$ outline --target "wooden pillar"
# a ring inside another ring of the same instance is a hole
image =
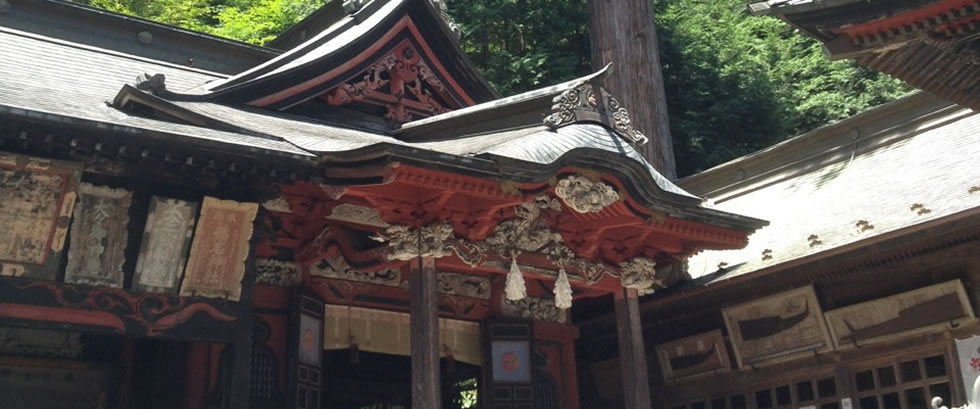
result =
[[[207,406],[206,402],[208,386],[210,385],[210,377],[209,370],[211,357],[209,351],[209,344],[198,342],[190,342],[187,346],[187,353],[184,386],[185,393],[184,400],[184,408],[189,409],[203,409]]]
[[[611,61],[614,65],[614,74],[604,82],[606,86],[630,112],[632,124],[649,138],[649,143],[636,148],[657,170],[670,179],[676,179],[676,170],[669,124],[667,105],[659,56],[657,35],[653,19],[654,15],[651,0],[588,0],[588,9],[590,16],[590,33],[592,49],[592,68],[597,71]]]
[[[441,409],[440,378],[440,358],[438,316],[438,300],[437,273],[435,267],[435,259],[419,257],[412,273],[410,284],[411,361],[412,371],[412,408]]]
[[[255,250],[258,239],[254,233],[250,241],[250,250],[245,263],[245,271],[242,282],[242,288],[239,300],[238,317],[236,329],[236,338],[232,345],[232,364],[228,397],[224,403],[228,409],[246,409],[250,408],[251,386],[251,375],[252,335],[253,325],[252,321],[253,311],[252,298],[256,276]]]
[[[651,402],[647,368],[647,363],[638,303],[638,296],[635,289],[625,289],[615,294],[615,310],[619,350],[619,360],[622,373],[622,383],[624,390],[624,409],[651,409]]]

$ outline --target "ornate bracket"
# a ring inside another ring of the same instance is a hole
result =
[[[637,289],[641,295],[652,293],[655,288],[660,288],[664,287],[663,281],[656,277],[656,262],[650,259],[641,257],[637,257],[620,264],[620,279],[623,287]]]
[[[544,118],[544,124],[553,129],[579,122],[596,122],[604,124],[610,127],[619,135],[631,144],[644,144],[648,141],[647,137],[633,126],[629,112],[606,90],[596,85],[587,83],[565,91],[553,98],[552,113]]]

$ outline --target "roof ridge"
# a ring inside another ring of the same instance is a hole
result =
[[[229,75],[220,73],[154,59],[107,49],[58,39],[33,33],[1,26],[0,27],[0,33],[4,33],[34,40],[55,44],[60,46],[98,53],[166,67],[221,78],[227,78]],[[136,75],[142,73],[134,73],[134,80]]]
[[[755,152],[739,157],[689,176],[679,179],[679,184],[691,186],[702,185],[706,188],[710,185],[714,187],[699,194],[705,195],[709,192],[727,189],[770,174],[776,170],[811,161],[837,149],[852,144],[857,139],[868,141],[896,128],[906,126],[914,122],[920,122],[950,110],[966,109],[924,92],[917,92],[852,116],[793,137]],[[752,167],[756,167],[754,174],[743,174],[724,183],[720,182],[712,183],[711,180],[739,170],[745,172]],[[843,138],[849,132],[851,137]],[[813,148],[820,150],[814,153]]]

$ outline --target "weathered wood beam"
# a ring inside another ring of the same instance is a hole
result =
[[[651,409],[651,401],[647,368],[647,362],[643,338],[642,326],[640,316],[637,291],[633,289],[624,289],[616,293],[614,301],[619,350],[619,356],[624,394],[624,409]]]
[[[440,380],[440,354],[439,341],[437,273],[434,258],[419,258],[414,264],[409,288],[410,300],[412,389],[412,408],[441,409]]]
[[[592,48],[592,68],[596,71],[612,61],[615,72],[604,84],[630,112],[632,124],[649,138],[649,142],[636,148],[655,168],[670,179],[676,179],[675,161],[669,125],[667,105],[658,50],[658,43],[651,0],[588,0],[588,9],[590,16],[590,33]]]

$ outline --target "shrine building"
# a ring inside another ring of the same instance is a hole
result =
[[[716,209],[767,219],[771,224],[754,232],[743,250],[704,251],[686,260],[690,280],[645,297],[640,304],[654,406],[672,409],[933,409],[980,405],[980,326],[975,315],[980,304],[980,156],[980,0],[773,0],[752,2],[749,6],[754,13],[775,16],[822,43],[829,59],[850,60],[902,80],[922,91],[677,181],[680,188],[705,198]],[[615,316],[609,313],[575,321],[581,332],[579,362],[581,398],[585,407],[619,407],[620,359],[603,346],[614,342]]]
[[[765,221],[713,208],[664,177],[635,150],[648,140],[631,122],[629,110],[602,86],[614,66],[572,81],[505,98],[496,93],[462,53],[440,3],[427,0],[333,1],[263,48],[54,0],[0,0],[0,405],[4,408],[212,408],[393,409],[397,408],[580,409],[578,327],[571,314],[614,311],[617,340],[602,346],[621,358],[621,390],[631,408],[651,405],[638,296],[684,280],[683,260],[705,250],[741,249]]]

